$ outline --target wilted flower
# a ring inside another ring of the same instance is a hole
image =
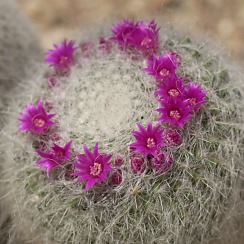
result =
[[[109,162],[112,156],[101,153],[99,153],[98,148],[98,142],[95,146],[94,151],[92,152],[88,149],[86,145],[84,145],[84,150],[85,154],[78,155],[78,163],[73,163],[73,164],[79,171],[72,174],[75,176],[79,176],[78,182],[85,181],[86,181],[86,190],[92,188],[96,183],[100,183],[107,179],[107,173],[113,170],[110,166],[110,162]]]

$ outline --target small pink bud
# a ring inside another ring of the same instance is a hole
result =
[[[122,181],[122,171],[120,170],[116,170],[118,171],[113,172],[111,178],[112,184],[116,186],[120,185]]]
[[[114,161],[114,165],[117,167],[119,167],[123,165],[124,161],[124,159],[122,155],[118,155],[115,159]]]
[[[160,173],[164,173],[168,172],[171,168],[173,163],[173,159],[168,155],[167,155],[162,152],[160,152],[157,156],[150,159],[150,162],[152,167],[155,172]]]
[[[146,167],[144,157],[140,155],[136,155],[132,157],[131,162],[132,171],[136,174],[141,174],[145,171]]]
[[[177,146],[181,144],[182,142],[182,138],[181,134],[176,130],[169,129],[165,130],[164,131],[164,139],[166,143],[167,144],[173,146]]]
[[[98,49],[101,53],[105,54],[109,54],[111,52],[112,48],[112,41],[109,39],[100,38],[99,43]]]
[[[60,84],[60,82],[55,75],[49,75],[48,78],[48,83],[50,88],[58,87]]]
[[[57,133],[55,133],[51,135],[51,139],[53,142],[57,142],[61,140],[63,138]]]
[[[51,102],[47,100],[44,100],[44,107],[45,107],[47,112],[49,112],[54,108],[54,104]]]
[[[82,54],[85,58],[89,58],[94,52],[95,51],[94,46],[95,46],[94,43],[90,42],[82,42],[81,44],[80,42],[80,47]]]

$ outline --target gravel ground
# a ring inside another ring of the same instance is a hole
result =
[[[156,17],[158,21],[166,24],[171,23],[181,29],[201,35],[206,34],[222,45],[227,46],[234,58],[240,60],[244,61],[244,50],[243,46],[244,36],[244,0],[185,0],[187,1],[178,0],[91,0],[18,0],[24,10],[38,27],[44,48],[49,48],[53,43],[73,36],[73,30],[79,28],[84,29],[119,18],[146,18],[150,19]]]

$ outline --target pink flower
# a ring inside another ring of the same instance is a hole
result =
[[[95,146],[93,153],[88,149],[86,145],[84,145],[84,150],[85,154],[78,155],[78,159],[79,163],[73,163],[74,166],[80,170],[72,175],[77,176],[79,176],[78,182],[85,181],[86,181],[86,190],[87,190],[93,187],[96,183],[100,183],[106,180],[107,178],[107,173],[113,170],[110,166],[110,162],[109,162],[112,156],[101,153],[99,153],[98,148],[98,142]]]
[[[141,174],[145,171],[146,167],[145,159],[144,159],[143,155],[139,154],[136,154],[132,156],[131,161],[131,166],[133,173],[141,175],[139,174]]]
[[[30,106],[24,106],[26,113],[20,113],[20,119],[19,117],[20,125],[19,132],[24,131],[31,131],[35,134],[41,134],[45,132],[55,123],[51,121],[51,118],[55,116],[55,114],[47,114],[45,110],[41,101],[39,101],[37,107],[32,104],[28,105]]]
[[[149,75],[154,76],[156,80],[162,82],[162,81],[166,81],[172,77],[172,76],[176,76],[176,71],[180,64],[179,58],[175,58],[179,56],[179,55],[174,53],[170,51],[165,53],[161,56],[157,56],[154,54],[152,60],[148,59],[148,67],[144,69],[143,70],[149,74]]]
[[[178,126],[182,128],[187,121],[188,123],[188,120],[191,115],[191,109],[188,105],[188,100],[177,99],[172,99],[172,98],[165,100],[161,101],[162,108],[157,109],[157,112],[161,113],[161,117],[158,120],[165,123],[169,123],[172,126]]]
[[[153,20],[149,23],[147,23],[142,21],[138,22],[134,22],[129,20],[125,20],[120,22],[113,27],[112,31],[114,35],[111,39],[116,40],[120,47],[126,50],[128,50],[135,51],[147,56],[157,52],[158,51],[159,43],[159,28],[157,28],[156,24]]]
[[[56,71],[60,72],[62,74],[68,73],[75,62],[74,56],[74,52],[79,48],[75,47],[74,46],[74,41],[72,40],[67,43],[67,42],[65,39],[61,44],[60,46],[54,44],[54,49],[50,50],[46,53],[46,57],[45,62],[50,64],[50,66],[54,67]]]
[[[183,85],[185,78],[183,78],[179,79],[178,77],[174,75],[168,80],[164,82],[160,85],[158,90],[155,93],[155,95],[159,97],[160,100],[164,99],[173,98],[178,98],[184,95],[185,93],[185,88]]]
[[[64,159],[69,160],[71,156],[71,152],[69,150],[71,146],[72,142],[71,140],[70,142],[69,142],[63,147],[61,147],[56,144],[55,143],[53,148],[52,146],[52,149],[55,155],[55,157],[63,160]]]
[[[150,159],[150,162],[153,170],[158,173],[164,173],[168,172],[171,168],[173,163],[173,159],[168,155],[162,152],[160,152],[157,156]]]
[[[131,143],[130,146],[131,147],[135,149],[135,152],[142,153],[145,157],[149,155],[151,155],[156,156],[156,152],[162,145],[163,147],[163,140],[162,129],[158,126],[153,127],[151,122],[150,122],[147,127],[146,129],[141,125],[138,123],[137,125],[140,131],[136,131],[132,132],[137,141],[135,143]]]
[[[166,145],[173,146],[177,146],[181,144],[182,142],[182,137],[180,133],[179,132],[179,131],[171,129],[165,129],[163,130],[163,134],[164,140]]]
[[[196,110],[200,109],[200,107],[201,105],[206,103],[205,99],[207,94],[207,92],[203,90],[201,86],[196,83],[192,83],[192,81],[189,85],[189,86],[185,93],[185,99],[187,99],[190,105],[191,106]]]
[[[36,163],[40,165],[40,169],[46,168],[47,172],[47,176],[50,177],[50,172],[52,169],[61,165],[64,165],[71,157],[70,146],[71,148],[72,141],[70,141],[63,147],[61,147],[55,144],[54,145],[51,150],[47,153],[41,151],[37,151],[37,153],[44,159],[36,162]]]
[[[112,173],[111,177],[111,181],[114,186],[117,186],[121,184],[122,180],[122,171],[120,169],[116,170],[116,171]]]

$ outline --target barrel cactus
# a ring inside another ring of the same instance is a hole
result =
[[[190,37],[165,28],[160,29],[154,21],[150,22],[125,20],[114,25],[111,32],[104,31],[99,33],[97,40],[92,40],[88,37],[81,40],[65,40],[60,44],[56,44],[46,54],[45,65],[41,65],[35,79],[27,80],[23,89],[17,91],[12,103],[8,124],[2,132],[4,157],[4,181],[13,193],[6,198],[15,218],[13,232],[25,235],[28,241],[46,243],[208,243],[219,238],[223,223],[229,223],[241,214],[236,206],[241,203],[241,193],[243,170],[244,133],[243,128],[243,99],[242,76],[235,67],[230,65],[228,60],[220,57],[215,50],[206,42],[199,42]],[[229,230],[228,236],[234,241],[234,232]]]

